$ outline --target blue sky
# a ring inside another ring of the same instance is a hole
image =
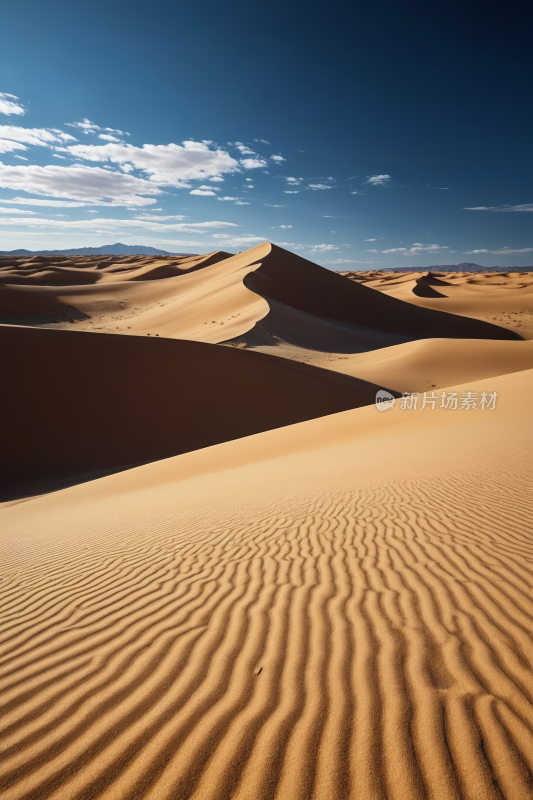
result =
[[[213,249],[244,250],[267,238],[332,269],[360,269],[473,262],[488,266],[533,265],[533,196],[531,168],[531,64],[525,4],[498,8],[481,3],[355,2],[348,10],[346,4],[247,3],[93,2],[89,5],[52,1],[45,4],[30,1],[4,4],[0,103],[0,249],[48,249],[102,245],[118,241],[155,246],[174,252],[208,252]]]

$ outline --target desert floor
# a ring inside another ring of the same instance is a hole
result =
[[[3,800],[403,800],[533,799],[533,274],[333,273],[267,242],[235,257],[223,252],[191,258],[128,257],[0,258],[0,335],[3,377],[0,518],[0,794]],[[380,389],[397,398],[393,408],[379,413],[373,400]]]

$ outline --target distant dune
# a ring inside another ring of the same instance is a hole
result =
[[[3,800],[455,800],[520,800],[533,797],[533,403],[533,273],[334,273],[266,242],[242,254],[217,252],[201,256],[8,256],[0,259],[0,343],[2,355],[0,539],[0,793]],[[397,398],[393,407],[378,412],[374,399],[381,388]]]

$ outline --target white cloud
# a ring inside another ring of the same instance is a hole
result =
[[[244,201],[239,200],[234,204],[239,205],[248,205],[251,203]]]
[[[7,115],[25,115],[25,108],[18,102],[19,98],[14,95],[6,93],[0,93],[0,113]]]
[[[21,160],[28,161],[28,158],[18,155],[14,155],[14,158]]]
[[[9,153],[18,150],[26,151],[27,147],[20,143],[14,141],[4,140],[0,138],[0,153]]]
[[[284,193],[291,194],[295,194],[299,193],[299,190],[284,190]]]
[[[219,149],[213,150],[203,142],[185,141],[182,146],[177,144],[157,145],[146,144],[141,147],[120,143],[111,143],[104,145],[74,145],[68,148],[73,155],[91,161],[109,161],[119,164],[129,163],[148,174],[152,182],[162,185],[190,188],[189,180],[207,179],[221,174],[238,171],[238,163],[225,151]]]
[[[212,192],[216,192],[220,191],[220,188],[218,187],[214,187],[206,185],[202,185],[198,187],[199,189]]]
[[[391,179],[391,175],[382,174],[384,175],[378,175],[370,176],[366,182],[372,185],[381,185],[379,186],[385,185]]]
[[[251,178],[246,178],[245,180],[248,182],[253,182],[253,179]]]
[[[226,234],[214,234],[211,238],[219,240],[218,244],[237,248],[244,250],[266,241],[266,237],[252,235],[230,236]]]
[[[498,212],[533,212],[533,203],[526,203],[528,204],[513,205],[505,205],[493,207],[478,207],[466,208],[465,210],[487,211]]]
[[[249,158],[247,159],[242,159],[240,163],[246,169],[253,169],[267,166],[267,162],[265,160],[258,158]]]
[[[310,253],[311,252],[327,252],[329,251],[338,249],[337,246],[330,244],[321,244],[319,245],[309,246]]]
[[[352,191],[351,190],[351,194],[356,195],[362,195],[363,193],[363,192],[356,190]]]
[[[36,213],[36,212],[26,210],[22,210],[14,208],[0,207],[0,213],[5,214],[12,214],[14,213],[32,215]]]
[[[224,182],[224,178],[223,178],[220,176],[214,176],[207,179],[211,182]]]
[[[334,187],[325,184],[319,183],[315,184],[308,184],[307,188],[315,191],[318,190],[324,190],[333,188]]]
[[[125,135],[130,136],[130,134],[121,130],[108,127],[103,128],[96,124],[85,118],[82,122],[70,123],[64,123],[68,126],[80,129],[86,134],[92,133],[96,133],[98,131],[104,131],[111,134],[117,134],[120,136]]]
[[[220,201],[237,201],[241,199],[238,197],[228,196],[224,196],[220,197],[220,196],[216,198]]]
[[[278,208],[282,208],[286,206],[283,204],[271,204],[265,203],[264,205],[268,207]]]
[[[118,142],[121,140],[116,137],[110,134],[99,134],[98,137],[99,138],[106,141],[113,142]]]
[[[84,207],[90,203],[60,200],[39,199],[15,197],[16,198],[10,198],[8,202],[23,205],[55,207]],[[103,203],[96,203],[97,205],[101,205]]]
[[[389,253],[394,253],[401,252],[405,255],[412,255],[424,252],[437,252],[450,249],[446,246],[442,246],[437,244],[425,245],[421,243],[414,243],[411,248],[402,247],[385,249],[381,252],[386,254]],[[367,252],[380,252],[375,250],[370,250]]]
[[[130,228],[151,230],[160,233],[179,232],[206,233],[212,229],[240,227],[235,223],[216,221],[209,221],[198,223],[193,223],[184,221],[167,224],[159,222],[159,217],[153,220],[147,219],[126,219],[96,218],[80,220],[55,220],[47,218],[33,217],[29,219],[12,217],[5,219],[0,219],[0,225],[13,226],[48,227],[67,230],[72,229],[80,229],[88,231],[97,231],[109,232],[126,230]]]
[[[274,230],[276,228],[282,229],[286,229],[294,227],[291,225],[280,225],[278,226],[272,226]]]
[[[270,158],[276,162],[282,162],[287,160],[282,157],[278,155],[272,155]]]
[[[376,238],[369,238],[371,239],[366,239],[363,241],[368,242],[376,241]]]
[[[53,157],[63,160],[67,160],[66,157],[59,154],[53,154]]]
[[[260,143],[267,144],[265,145],[270,145],[270,142],[266,141],[268,140],[260,139],[254,139],[253,141]]]
[[[293,186],[300,185],[303,179],[299,178],[284,176],[286,181],[288,183]]]
[[[496,250],[480,249],[469,251],[464,252],[464,254],[489,254],[502,255],[533,252],[533,248],[512,249],[507,247],[503,247],[502,249]]]
[[[84,201],[89,204],[102,203],[114,205],[140,206],[157,203],[155,200],[140,196],[144,194],[153,195],[161,193],[157,186],[148,181],[113,171],[108,171],[98,167],[49,165],[43,167],[35,165],[8,166],[0,163],[0,187],[46,196]]]
[[[210,190],[199,189],[195,189],[190,192],[191,195],[207,196],[211,196],[216,197],[216,193],[214,191]]]
[[[239,150],[241,154],[246,155],[256,155],[254,151],[246,146],[242,144],[236,144],[236,148]]]
[[[0,140],[7,140],[11,142],[18,142],[26,145],[43,146],[51,146],[55,144],[64,144],[65,142],[76,141],[75,137],[60,130],[53,128],[49,129],[43,128],[27,128],[11,125],[0,125]]]

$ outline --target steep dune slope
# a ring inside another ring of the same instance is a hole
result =
[[[246,276],[245,285],[263,296],[313,315],[388,332],[413,336],[492,339],[520,339],[519,335],[489,323],[445,313],[432,313],[429,309],[411,305],[352,281],[348,281],[340,275],[321,267],[275,245],[270,245],[270,251],[262,257],[260,267]]]
[[[162,458],[276,427],[374,402],[377,386],[350,377],[260,354],[195,342],[0,326],[4,394],[2,404],[3,435],[0,480],[12,490],[33,481],[50,480]]]
[[[0,788],[6,800],[36,799],[253,800],[512,800],[531,797],[533,702],[533,575],[531,398],[532,371],[455,389],[499,391],[496,411],[377,412],[371,408],[358,409],[209,448],[0,510],[5,535],[1,574],[3,656],[0,662],[2,758]]]

